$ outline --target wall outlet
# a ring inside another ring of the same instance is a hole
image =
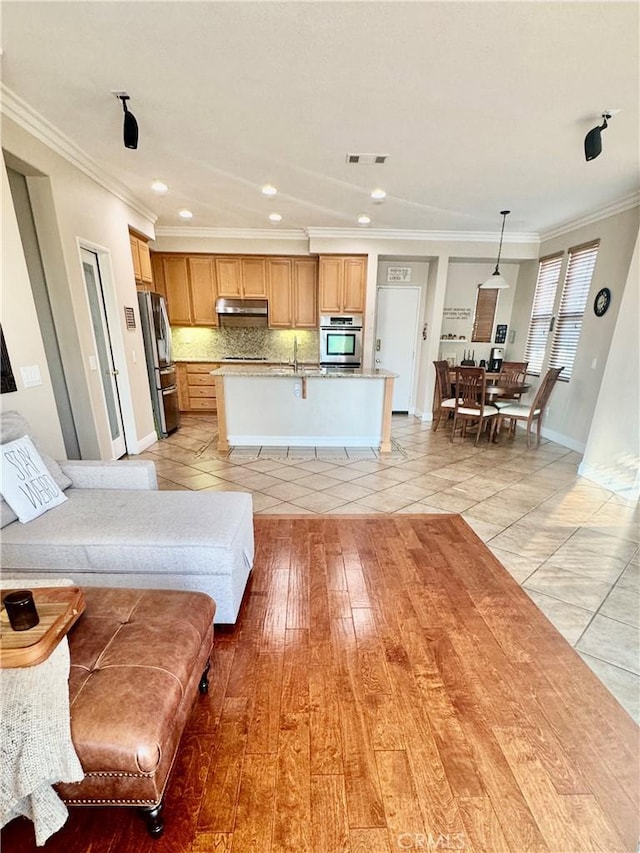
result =
[[[298,398],[301,396],[301,386],[299,383],[295,383],[294,386],[294,396]]]
[[[591,364],[591,369],[596,369],[598,359],[597,358],[593,358]]]

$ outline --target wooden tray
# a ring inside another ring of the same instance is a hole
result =
[[[0,668],[14,668],[32,666],[40,663],[48,657],[85,609],[84,594],[80,588],[74,586],[46,587],[31,589],[40,620],[38,625],[25,631],[15,631],[11,628],[5,608],[0,611]],[[13,590],[3,588],[1,597]]]

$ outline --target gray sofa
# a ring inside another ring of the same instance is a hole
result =
[[[253,562],[254,550],[252,501],[250,493],[236,492],[158,491],[154,463],[145,460],[109,461],[65,461],[58,464],[39,449],[40,455],[68,500],[22,525],[2,500],[2,565],[6,574],[18,578],[23,570],[32,577],[67,576],[80,586],[132,587],[194,590],[208,593],[216,602],[216,623],[235,624]],[[1,414],[1,444],[30,433],[28,425],[17,412]]]

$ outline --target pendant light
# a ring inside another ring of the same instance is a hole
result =
[[[507,281],[502,276],[499,271],[499,265],[506,217],[511,211],[507,210],[503,210],[499,213],[503,216],[503,220],[498,255],[495,269],[491,276],[479,286],[483,289],[506,289],[510,287]]]

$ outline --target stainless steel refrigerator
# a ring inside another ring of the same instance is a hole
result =
[[[172,358],[171,331],[164,297],[154,292],[138,292],[138,298],[149,382],[156,429],[159,437],[165,437],[178,428],[180,421],[178,398],[176,368]]]

